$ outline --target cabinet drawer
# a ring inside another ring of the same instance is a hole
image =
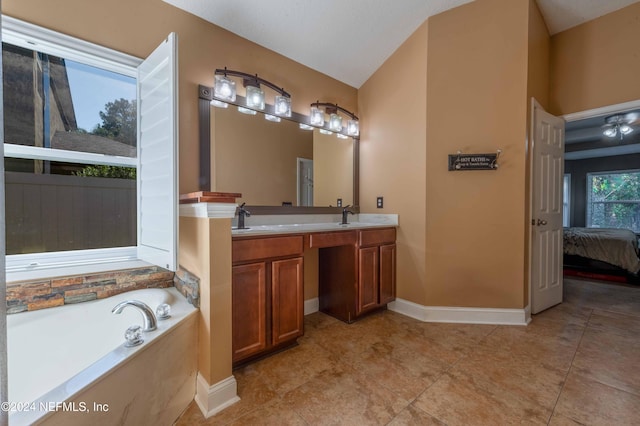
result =
[[[395,228],[384,228],[386,229],[366,230],[360,231],[359,246],[365,246],[378,245],[388,243],[394,243],[396,239],[396,232]]]
[[[257,259],[274,258],[289,256],[298,256],[303,254],[303,236],[293,236],[266,238],[232,240],[232,263],[240,262]]]
[[[309,243],[308,244],[310,248],[314,248],[333,247],[345,245],[355,245],[357,240],[356,231],[342,231],[338,232],[314,233],[309,235]]]

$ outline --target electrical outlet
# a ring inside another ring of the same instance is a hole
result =
[[[337,200],[337,207],[342,207],[342,200],[343,199],[339,198]]]
[[[383,198],[384,197],[381,196],[377,197],[377,208],[383,208]]]

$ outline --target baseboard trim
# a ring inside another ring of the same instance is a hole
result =
[[[304,303],[304,315],[308,315],[319,311],[319,298],[315,298],[313,299],[305,300]]]
[[[197,377],[195,401],[206,419],[239,401],[240,399],[237,395],[237,383],[233,375],[215,384],[210,386],[206,380],[198,373]]]
[[[530,313],[527,315],[527,308],[521,309],[484,308],[462,307],[450,307],[428,306],[420,305],[403,299],[397,298],[395,301],[388,304],[388,309],[424,322],[437,322],[458,323],[481,324],[512,325],[527,325],[530,320]]]

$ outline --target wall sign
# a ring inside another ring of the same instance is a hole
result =
[[[450,154],[448,157],[448,170],[451,171],[476,170],[495,170],[499,167],[497,161],[502,151],[498,150],[497,153],[481,154],[462,154],[460,151],[456,154]]]

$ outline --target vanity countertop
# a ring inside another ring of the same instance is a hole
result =
[[[302,217],[300,216],[288,218],[288,220],[282,220],[287,216],[280,216],[277,218],[279,223],[269,223],[276,220],[265,217],[261,224],[257,224],[249,223],[245,224],[246,229],[235,229],[235,223],[232,232],[232,237],[263,235],[305,233],[322,232],[363,229],[393,227],[398,226],[398,215],[358,214],[353,216],[354,220],[346,224],[341,224],[339,215],[326,215],[329,217],[316,217],[312,219],[310,216]]]

